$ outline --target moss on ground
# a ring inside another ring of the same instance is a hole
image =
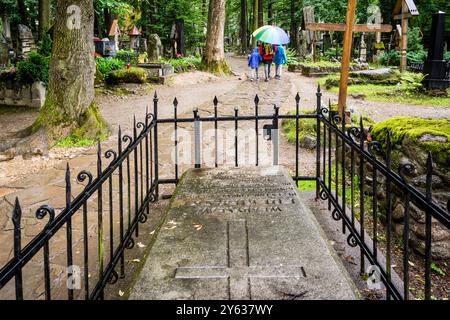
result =
[[[136,83],[141,84],[147,82],[147,72],[143,68],[131,67],[130,69],[126,68],[118,70],[112,71],[108,74],[107,83],[112,84],[117,84],[122,82],[125,83]]]
[[[434,161],[445,166],[450,166],[450,119],[444,120],[432,120],[409,117],[397,117],[375,124],[371,133],[373,134],[374,139],[380,142],[385,149],[386,147],[388,131],[391,135],[391,142],[394,149],[399,149],[405,137],[407,137],[425,151],[432,153]],[[430,141],[419,141],[425,134],[442,137],[445,137],[446,142]]]
[[[209,72],[219,76],[231,74],[231,70],[226,61],[225,60],[219,61],[208,61],[204,59],[203,59],[199,68],[203,71]]]

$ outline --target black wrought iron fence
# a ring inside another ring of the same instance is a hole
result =
[[[254,100],[254,114],[241,116],[238,109],[224,115],[219,115],[219,100],[214,98],[212,116],[202,116],[196,108],[192,117],[178,117],[178,100],[173,101],[173,118],[158,118],[158,99],[155,93],[153,101],[153,113],[146,113],[145,122],[134,122],[132,135],[123,135],[119,128],[117,151],[109,150],[104,153],[105,158],[112,161],[104,168],[100,143],[98,144],[96,177],[88,171],[82,171],[76,176],[79,182],[87,182],[83,191],[72,201],[71,171],[68,166],[66,172],[66,207],[57,215],[52,207],[46,205],[39,208],[36,213],[36,219],[49,218],[45,228],[23,248],[21,244],[21,207],[17,199],[13,214],[14,234],[14,257],[0,269],[0,292],[13,280],[16,300],[24,297],[24,285],[22,270],[39,252],[43,253],[42,272],[46,299],[51,299],[50,247],[49,242],[65,228],[67,277],[71,279],[74,274],[72,220],[81,214],[82,227],[81,236],[83,257],[82,272],[83,285],[75,290],[70,284],[67,289],[67,298],[102,299],[105,287],[124,276],[124,252],[134,246],[134,239],[139,233],[139,223],[145,223],[151,210],[151,203],[159,200],[160,185],[171,184],[176,185],[185,166],[181,166],[178,158],[180,142],[179,132],[180,126],[191,125],[191,132],[194,136],[194,160],[191,166],[197,168],[205,166],[202,156],[202,122],[213,127],[214,167],[220,167],[218,133],[219,125],[230,124],[234,133],[233,146],[233,165],[238,166],[243,164],[239,148],[239,129],[244,123],[248,127],[252,127],[256,149],[253,165],[260,165],[261,146],[271,145],[272,165],[279,165],[280,121],[285,120],[295,121],[295,149],[292,179],[298,184],[302,181],[316,181],[316,198],[326,201],[334,219],[342,222],[342,231],[348,234],[348,244],[353,247],[359,246],[361,255],[361,273],[365,273],[365,260],[377,268],[389,298],[400,299],[410,299],[408,265],[410,253],[409,240],[410,227],[409,223],[410,207],[413,203],[425,212],[426,222],[424,298],[431,299],[432,219],[439,221],[445,228],[450,229],[450,214],[432,199],[432,159],[429,155],[425,195],[407,182],[406,174],[414,169],[411,164],[402,164],[396,173],[392,167],[391,144],[388,138],[383,161],[377,153],[383,153],[380,143],[370,140],[361,120],[359,127],[354,127],[346,116],[341,117],[322,105],[322,95],[319,87],[316,96],[316,110],[311,114],[300,113],[300,95],[295,98],[295,114],[280,114],[279,107],[274,106],[272,114],[261,115],[258,95]],[[405,204],[402,257],[403,288],[392,280],[393,267],[392,246],[392,195],[394,191],[403,197]],[[313,176],[300,174],[299,160],[302,154],[299,145],[300,121],[312,119],[316,124],[315,172]],[[96,212],[96,246],[94,254],[89,248],[89,214]],[[159,131],[161,126],[173,128],[172,143],[160,145],[161,135]],[[173,163],[169,164],[160,162],[161,151],[173,149],[175,155]],[[381,222],[379,216],[379,193],[384,194],[385,219]],[[379,232],[386,232],[386,239],[382,244],[377,236]],[[92,263],[98,276],[90,277]],[[382,176],[386,187],[379,184]],[[370,186],[365,179],[369,177],[371,181]],[[370,208],[366,205],[369,197]]]

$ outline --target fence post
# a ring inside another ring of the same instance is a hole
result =
[[[198,112],[198,108],[193,109],[194,117],[194,134],[195,164],[195,168],[197,169],[201,167],[201,143],[200,134],[201,136],[200,128],[200,124]]]
[[[320,193],[320,159],[321,155],[320,151],[321,147],[321,132],[320,127],[321,119],[320,121],[321,105],[321,99],[322,95],[320,87],[320,85],[318,85],[317,94],[316,92],[317,100],[316,112],[317,122],[317,134],[316,139],[317,137],[316,148],[316,199],[319,199]]]
[[[154,173],[155,177],[155,200],[158,200],[159,196],[159,172],[158,165],[159,167],[158,156],[158,121],[157,123],[158,115],[158,99],[156,91],[155,92],[153,101],[154,103],[154,112],[153,112],[155,124],[154,127],[154,149],[155,169]]]
[[[274,106],[274,116],[273,123],[272,132],[273,162],[273,166],[278,166],[279,164],[279,138],[278,125],[279,107],[275,105]]]

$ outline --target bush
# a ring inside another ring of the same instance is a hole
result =
[[[46,86],[48,83],[48,74],[50,57],[45,56],[36,52],[30,52],[28,59],[23,61],[18,62],[17,67],[17,78],[21,83],[26,84],[31,84],[37,81],[42,81]]]
[[[381,65],[388,66],[399,66],[400,64],[400,55],[398,51],[394,50],[390,51],[387,51],[383,54],[380,56],[378,60]]]
[[[445,53],[444,56],[444,60],[450,60],[450,51],[449,51]]]
[[[111,71],[118,70],[122,69],[125,65],[125,62],[122,61],[118,59],[107,58],[101,57],[97,57],[96,60],[97,68],[98,70],[103,76],[106,80]]]
[[[330,61],[333,61],[333,59],[336,59],[336,48],[329,48],[324,52],[323,59]],[[343,50],[340,46],[337,51],[338,51],[337,56],[339,60],[341,58],[343,53]]]
[[[47,57],[51,55],[52,51],[52,40],[49,34],[45,34],[42,39],[38,44],[38,53],[42,55]]]
[[[122,82],[125,83],[140,83],[138,84],[145,83],[147,80],[147,74],[145,70],[141,68],[131,67],[133,68],[127,69],[116,70],[109,73],[107,78],[106,79],[107,82],[111,84],[117,84]]]
[[[189,56],[190,57],[185,57],[176,59],[172,59],[164,60],[161,62],[171,64],[177,73],[184,72],[194,69],[200,69],[201,63],[201,57],[197,57]]]
[[[291,48],[289,48],[285,50],[287,58],[288,65],[291,64],[298,64],[299,62],[298,55],[295,49]]]
[[[116,54],[116,59],[120,60],[125,63],[129,63],[135,65],[138,63],[138,55],[137,55],[135,50],[134,49],[130,49],[128,50],[118,50]]]

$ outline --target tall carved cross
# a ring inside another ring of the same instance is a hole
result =
[[[354,23],[357,0],[348,0],[346,19],[346,24],[316,23],[307,23],[305,26],[307,30],[314,31],[341,31],[345,32],[343,48],[343,53],[341,67],[339,91],[338,110],[342,117],[345,111],[348,87],[349,70],[351,55],[353,32],[370,32],[374,33],[379,32],[392,32],[392,25],[376,24],[365,24],[363,25]]]

